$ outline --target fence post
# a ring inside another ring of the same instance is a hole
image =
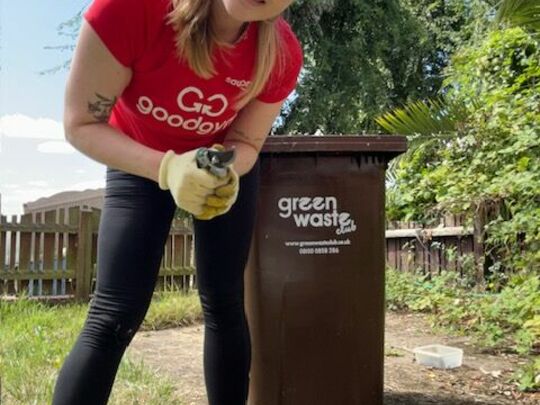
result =
[[[7,223],[7,218],[3,215],[0,214],[0,295],[8,294],[9,282],[3,279],[5,275],[5,271],[6,253],[7,255],[5,244],[6,244],[7,232],[3,229],[2,225]]]
[[[484,236],[486,221],[486,208],[484,202],[480,202],[477,208],[474,219],[474,252],[476,268],[476,282],[478,287],[483,288],[485,283],[485,268],[484,244],[485,234]]]
[[[92,222],[92,211],[80,209],[80,213],[78,235],[77,258],[76,273],[76,280],[75,299],[78,301],[88,301],[90,294],[92,275],[92,233],[93,229]]]

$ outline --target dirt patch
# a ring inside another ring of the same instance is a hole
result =
[[[142,358],[146,364],[160,373],[165,373],[175,381],[179,397],[185,400],[185,405],[207,405],[203,373],[203,353],[204,325],[197,325],[152,332],[138,332],[127,350],[127,355],[133,358]]]
[[[540,400],[539,394],[521,394],[516,391],[516,387],[507,382],[521,360],[514,355],[492,355],[483,353],[472,345],[470,339],[465,337],[450,337],[433,333],[425,316],[417,314],[400,314],[389,312],[386,317],[385,398],[385,405],[413,405],[436,404],[461,405],[476,404],[537,404]],[[176,382],[179,395],[186,400],[186,405],[207,405],[202,364],[202,353],[204,333],[203,325],[192,326],[155,332],[138,332],[128,350],[128,355],[134,358],[143,358],[146,364],[160,372],[167,374]],[[450,370],[433,369],[416,364],[411,349],[415,347],[433,343],[440,343],[459,347],[464,350],[464,359],[462,367]]]
[[[426,317],[418,314],[398,314],[389,312],[386,317],[385,337],[386,341],[385,374],[385,403],[392,404],[491,404],[537,404],[540,397],[518,393],[516,387],[508,382],[513,373],[522,361],[516,356],[503,354],[497,356],[484,353],[473,346],[469,337],[450,337],[432,332]],[[441,370],[422,366],[414,362],[414,357],[410,350],[415,347],[433,343],[438,343],[458,347],[464,350],[463,365],[459,368],[448,370]]]

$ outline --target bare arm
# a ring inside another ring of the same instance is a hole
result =
[[[64,128],[67,141],[81,152],[94,160],[116,169],[158,181],[159,166],[163,153],[140,144],[107,123],[114,104],[131,80],[132,74],[131,69],[120,64],[109,51],[88,23],[84,19],[76,47],[65,90],[64,121]]]
[[[223,144],[227,147],[235,146],[237,152],[237,156],[233,166],[239,176],[244,174],[251,170],[266,139],[276,118],[279,114],[283,102],[273,103],[264,103],[255,99],[253,100],[242,109],[228,131]]]

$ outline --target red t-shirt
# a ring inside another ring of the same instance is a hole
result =
[[[172,149],[179,153],[217,142],[223,142],[227,129],[238,114],[234,106],[235,97],[240,93],[241,87],[251,80],[251,73],[254,68],[257,45],[257,23],[250,23],[243,35],[230,52],[216,51],[214,62],[217,74],[209,80],[203,79],[191,70],[186,62],[181,62],[177,56],[174,41],[175,32],[165,21],[166,14],[172,7],[170,0],[95,0],[83,16],[117,60],[123,65],[131,68],[133,72],[132,80],[119,98],[113,109],[109,123],[135,140],[154,149],[164,151]],[[295,87],[303,59],[302,50],[297,38],[286,21],[280,18],[277,24],[283,41],[284,63],[281,67],[277,65],[264,89],[256,99],[270,103],[285,100]]]

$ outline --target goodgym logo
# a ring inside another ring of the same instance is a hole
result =
[[[219,117],[226,111],[229,104],[227,98],[222,94],[216,94],[206,97],[202,90],[196,87],[190,86],[180,91],[176,100],[179,110],[183,112],[200,115],[199,117],[187,119],[182,114],[172,114],[164,108],[154,104],[150,97],[144,96],[139,97],[137,105],[138,111],[145,115],[150,115],[158,121],[165,122],[172,127],[185,129],[203,135],[215,133],[229,126],[236,117],[237,114],[227,120],[219,122],[214,122],[204,119],[208,116],[210,119]]]

